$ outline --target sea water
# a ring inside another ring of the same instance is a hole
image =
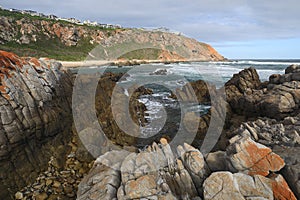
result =
[[[141,128],[141,135],[144,137],[148,137],[153,136],[159,132],[162,133],[176,130],[179,127],[182,113],[180,112],[181,108],[179,103],[170,97],[171,92],[191,81],[203,80],[209,83],[216,85],[217,88],[220,88],[235,74],[246,68],[252,67],[256,69],[262,82],[263,81],[267,81],[272,74],[283,74],[285,69],[292,64],[300,64],[300,60],[232,60],[234,61],[222,62],[197,62],[165,64],[148,64],[136,66],[110,67],[86,68],[87,71],[101,69],[105,68],[105,72],[122,73],[126,73],[130,76],[117,83],[124,88],[125,93],[128,88],[134,85],[143,86],[153,90],[153,94],[141,96],[139,100],[146,105],[147,109],[146,113],[148,122],[149,124]],[[187,110],[192,111],[201,115],[206,114],[210,107],[209,105],[191,104]],[[153,75],[154,72],[158,72],[164,70],[162,75]],[[166,115],[165,124],[161,125],[162,117]]]

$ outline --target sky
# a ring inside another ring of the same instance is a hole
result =
[[[144,27],[148,28],[162,27],[166,27],[172,30],[180,32],[199,41],[210,44],[220,53],[227,58],[232,59],[250,58],[263,59],[300,59],[300,1],[298,0],[195,0],[102,0],[66,0],[62,1],[48,0],[29,0],[23,1],[1,0],[0,5],[4,8],[31,9],[46,14],[54,14],[61,17],[74,17],[81,20],[86,20],[97,21],[101,23],[119,24],[125,27]]]

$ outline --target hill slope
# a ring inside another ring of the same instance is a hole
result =
[[[225,59],[209,45],[183,36],[171,33],[156,31],[147,31],[136,29],[105,29],[98,27],[74,24],[63,21],[52,20],[28,15],[24,15],[0,9],[0,49],[7,51],[12,51],[21,56],[47,57],[62,60],[85,60],[89,54],[91,59],[102,59],[106,60],[123,59],[131,59],[172,60],[190,60],[209,61],[211,60],[218,61]]]

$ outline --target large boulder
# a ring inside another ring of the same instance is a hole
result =
[[[0,198],[5,199],[13,196],[15,191],[29,183],[35,179],[40,171],[45,169],[51,156],[60,157],[64,157],[68,149],[66,145],[70,139],[72,122],[70,101],[71,103],[72,84],[71,79],[68,73],[60,70],[61,64],[50,60],[38,60],[34,58],[21,58],[11,53],[0,51],[0,120]],[[58,165],[63,166],[63,161],[60,160]]]
[[[273,199],[277,200],[281,199],[292,200],[296,200],[296,198],[289,188],[287,184],[281,175],[274,175],[270,178],[259,175],[250,176],[245,174],[241,173],[232,174],[231,172],[215,172],[209,177],[205,180],[204,185],[204,200],[220,200],[229,199],[233,200],[248,199]]]

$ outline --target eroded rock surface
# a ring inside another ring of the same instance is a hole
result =
[[[266,177],[269,173],[249,173],[243,168],[237,174],[237,162],[241,163],[247,163],[250,157],[251,166],[247,169],[261,169],[260,161],[256,162],[251,159],[252,154],[247,157],[240,156],[238,161],[230,159],[235,156],[227,155],[219,152],[219,157],[223,157],[226,164],[226,169],[222,169],[222,166],[216,166],[218,163],[207,162],[199,150],[187,144],[181,145],[177,147],[177,152],[172,151],[170,146],[165,139],[161,139],[159,144],[154,143],[145,150],[138,153],[131,153],[124,151],[112,151],[98,158],[89,175],[81,182],[78,194],[78,199],[96,199],[100,197],[114,199],[217,199],[296,199],[285,180],[281,175],[272,173],[270,176]],[[283,167],[284,163],[280,163],[279,167],[273,167],[283,160],[277,155],[278,160],[270,158],[269,163],[264,163],[269,168],[265,171],[278,171]],[[255,153],[259,154],[267,149],[268,154],[273,155],[267,147],[262,148],[259,144],[255,144],[259,149]],[[240,145],[242,141],[235,141],[235,145]],[[244,146],[250,142],[246,140]],[[211,173],[217,169],[221,171]]]
[[[70,139],[71,129],[71,108],[70,103],[72,84],[69,74],[60,70],[61,65],[57,62],[45,60],[38,60],[34,58],[21,58],[11,53],[0,51],[0,89],[1,93],[0,98],[0,112],[1,116],[0,127],[0,198],[8,197],[13,194],[17,189],[24,186],[35,179],[39,172],[46,167],[51,155],[65,155],[68,150],[65,146]],[[64,161],[58,160],[59,165],[62,166]]]

